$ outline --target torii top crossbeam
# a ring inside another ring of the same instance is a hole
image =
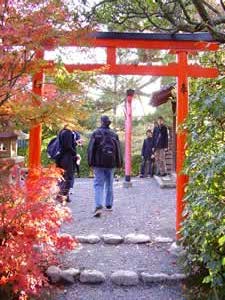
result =
[[[47,50],[51,50],[59,46],[96,47],[102,47],[106,48],[107,58],[105,64],[81,64],[65,65],[68,71],[78,70],[95,70],[99,68],[103,69],[102,74],[127,75],[173,76],[177,78],[177,126],[181,125],[188,115],[188,77],[198,77],[213,78],[218,76],[218,70],[215,68],[208,68],[197,65],[188,64],[188,53],[196,53],[200,51],[216,51],[219,46],[208,33],[185,33],[179,34],[151,33],[130,33],[108,32],[94,32],[85,37],[80,40],[75,39],[70,33],[65,33],[65,40],[62,45],[58,45],[57,40],[48,40],[43,47]],[[155,50],[169,50],[177,56],[177,62],[166,65],[148,65],[118,64],[116,60],[116,48],[133,48]],[[182,219],[184,191],[188,180],[186,176],[181,173],[185,157],[186,133],[178,130],[177,137],[177,195],[176,228],[178,233]],[[132,118],[132,95],[127,95],[126,108],[126,123],[125,142],[126,146],[125,153],[125,168],[126,178],[130,180],[131,170],[131,140]],[[41,141],[41,124],[30,130],[29,163],[30,168],[40,167]],[[47,62],[43,68],[43,72],[36,74],[33,79],[33,91],[41,96],[42,94],[42,84],[34,84],[43,80],[43,73],[45,69],[50,67],[54,62]],[[44,51],[39,54],[40,59],[44,57]]]
[[[81,41],[68,37],[64,46],[76,46],[99,47],[106,48],[107,56],[106,64],[80,64],[66,65],[67,70],[71,72],[74,70],[79,69],[84,71],[96,69],[103,69],[107,64],[107,68],[101,72],[103,73],[113,75],[137,75],[168,76],[178,76],[179,72],[179,67],[177,63],[172,63],[168,65],[157,65],[159,66],[152,65],[116,64],[116,49],[121,48],[136,48],[140,49],[171,50],[174,54],[182,51],[190,53],[195,53],[201,51],[216,51],[218,48],[218,44],[212,41],[211,35],[207,33],[179,34],[149,33],[130,33],[108,32],[97,32],[91,34],[87,37],[83,38]],[[213,77],[217,76],[217,70],[210,68],[203,68],[197,65],[187,65],[187,75],[191,77]],[[45,46],[47,50],[54,49],[56,46],[55,42],[47,41]]]
[[[218,50],[218,43],[213,40],[210,34],[206,32],[192,33],[179,33],[175,34],[163,33],[150,33],[110,32],[93,32],[82,38],[82,40],[78,40],[74,38],[68,33],[69,36],[65,42],[64,46],[88,45],[92,47],[105,47],[128,48],[158,49],[193,50]],[[51,49],[57,47],[57,42],[48,39],[44,45],[46,49]],[[64,35],[67,35],[66,31]]]

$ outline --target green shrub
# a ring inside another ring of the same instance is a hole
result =
[[[77,146],[77,153],[81,155],[80,176],[86,178],[84,177],[88,177],[92,176],[92,172],[88,165],[87,158],[87,153],[88,141],[85,137],[84,141],[84,145],[81,147]],[[47,151],[46,151],[49,141],[55,136],[48,136],[50,137],[44,139],[42,142],[41,154],[41,158],[42,166],[47,166],[50,164],[54,163],[54,161],[48,158]],[[141,161],[141,156],[138,154],[134,153],[132,156],[132,176],[136,176],[139,174]],[[24,148],[20,148],[17,153],[22,156],[25,156],[25,162],[29,161],[28,160],[28,147]],[[124,168],[115,171],[116,174],[122,177],[125,173]],[[122,140],[121,143],[122,153],[124,153],[124,143]]]
[[[132,176],[138,176],[140,172],[140,167],[142,159],[141,160],[141,155],[137,154],[136,154],[132,156]]]
[[[191,108],[187,124],[189,133],[188,140],[188,148],[185,172],[189,175],[189,183],[185,199],[186,203],[185,214],[185,219],[183,223],[182,236],[181,242],[187,251],[185,259],[185,265],[189,271],[202,277],[202,281],[199,286],[200,290],[208,289],[203,298],[201,293],[194,299],[225,299],[225,98],[224,94],[225,86],[225,78],[215,81],[200,81],[202,85],[198,85],[198,90],[191,99]]]
[[[90,177],[92,175],[91,170],[88,165],[87,156],[87,149],[88,145],[86,141],[82,147],[77,147],[77,154],[78,152],[81,156],[80,174],[81,177]]]

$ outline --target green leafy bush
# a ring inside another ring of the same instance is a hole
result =
[[[183,224],[181,244],[187,249],[185,265],[192,274],[198,274],[202,281],[200,285],[200,290],[204,290],[208,289],[203,298],[200,292],[194,299],[225,299],[225,97],[224,93],[225,87],[225,77],[218,80],[202,80],[198,82],[197,89],[191,99],[191,107],[188,122],[187,120],[188,136],[188,148],[185,171],[189,176],[189,184],[187,190],[185,199],[186,203],[185,213],[185,218]]]
[[[88,165],[87,158],[87,154],[88,140],[86,136],[84,139],[84,143],[82,147],[77,146],[77,153],[80,154],[81,158],[80,172],[80,176],[84,178],[87,177],[91,177],[93,176],[92,171],[89,167]],[[46,150],[49,142],[55,135],[51,135],[42,140],[41,157],[42,166],[47,166],[54,163],[54,161],[48,158],[47,152]],[[132,176],[136,176],[139,174],[141,161],[141,155],[133,152],[132,157]],[[28,147],[24,147],[26,148],[20,148],[18,152],[20,156],[25,156],[25,162],[29,161],[28,160]],[[116,174],[122,177],[125,173],[123,168],[119,170],[116,170],[115,174]],[[122,140],[121,143],[122,153],[124,153],[124,147],[125,149],[124,143]]]

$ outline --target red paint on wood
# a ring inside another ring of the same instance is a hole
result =
[[[127,95],[126,102],[125,121],[125,178],[130,178],[131,174],[131,161],[132,135],[132,103],[133,95]]]
[[[177,79],[177,164],[176,168],[177,174],[177,191],[176,214],[176,228],[177,238],[179,238],[179,231],[181,227],[181,223],[183,218],[182,215],[184,207],[184,202],[185,188],[188,182],[188,178],[186,175],[182,174],[182,170],[184,165],[186,144],[186,132],[180,128],[183,123],[188,115],[188,86],[187,65],[188,61],[186,52],[178,53],[178,61],[180,69],[180,73]]]
[[[112,58],[108,58],[107,64],[74,64],[72,65],[66,64],[65,67],[69,72],[73,72],[75,70],[90,71],[97,70],[101,69],[101,74],[118,75],[140,75],[145,76],[143,75],[150,76],[148,75],[157,76],[174,76],[174,77],[179,75],[179,65],[176,63],[172,63],[167,65],[159,66],[154,66],[132,65],[120,64],[116,65],[113,63],[112,65],[108,62],[114,60],[113,56]],[[205,68],[198,65],[188,65],[187,68],[187,76],[193,77],[214,78],[218,77],[218,72],[217,68]],[[44,67],[44,69],[52,68],[53,66],[52,62],[48,62]]]
[[[88,37],[81,42],[81,41],[72,37],[66,41],[64,41],[63,46],[67,46],[90,47],[105,47],[122,48],[126,48],[159,49],[187,51],[214,51],[218,50],[218,43],[214,42],[196,41],[184,41],[158,40],[128,39],[114,39],[92,38],[88,38]],[[45,45],[46,50],[54,49],[57,45],[57,41],[48,40]]]
[[[116,48],[108,47],[107,50],[107,65],[115,65],[116,63]]]
[[[38,168],[41,166],[41,140],[42,128],[41,124],[39,124],[35,126],[30,130],[29,141],[29,162],[28,160],[29,169],[33,169]],[[43,71],[38,73],[33,76],[33,84],[32,91],[38,96],[42,96]],[[43,58],[43,52],[39,52],[36,54],[37,58]],[[34,105],[38,105],[40,104],[38,100],[37,101]]]

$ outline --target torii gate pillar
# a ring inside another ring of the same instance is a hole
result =
[[[125,106],[126,104],[125,117],[125,180],[123,186],[127,188],[132,186],[131,179],[131,154],[132,134],[132,101],[134,94],[135,91],[131,89],[129,89],[128,91],[127,89],[126,101]]]
[[[37,125],[30,129],[29,146],[29,171],[37,169],[35,170],[37,171],[41,166],[41,148],[42,138],[41,140],[42,132],[42,124],[37,124]],[[37,95],[37,97],[41,97],[42,96],[43,88],[43,83],[44,75],[42,69],[41,71],[37,73],[33,76],[32,85],[32,90],[35,95]],[[36,53],[36,57],[39,59],[43,59],[44,55],[44,51],[40,51]],[[37,100],[35,104],[40,106],[39,100]]]
[[[182,173],[182,171],[185,159],[186,141],[186,133],[181,127],[188,115],[188,77],[187,72],[188,60],[188,56],[187,52],[179,52],[178,55],[179,74],[177,78],[177,160],[176,165],[177,181],[176,190],[177,194],[176,211],[176,232],[177,240],[179,237],[179,231],[181,227],[182,219],[183,219],[182,214],[184,207],[184,202],[185,188],[188,182],[188,177]]]

